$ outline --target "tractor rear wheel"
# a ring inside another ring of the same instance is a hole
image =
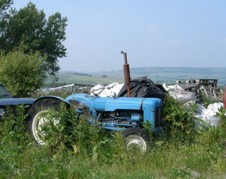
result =
[[[51,141],[52,143],[56,143],[58,139],[59,139],[61,134],[57,132],[59,128],[60,122],[60,118],[56,115],[58,114],[53,114],[60,110],[61,107],[63,102],[61,100],[52,98],[48,98],[41,100],[34,104],[29,111],[29,118],[28,123],[29,129],[36,142],[41,145],[44,145]]]

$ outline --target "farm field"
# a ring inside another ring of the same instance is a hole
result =
[[[104,84],[102,85],[113,83],[111,82],[116,82],[123,83],[123,79],[121,79],[113,77],[103,77],[96,75],[98,76],[91,76],[83,75],[73,74],[73,72],[60,72],[58,75],[59,80],[55,83],[66,84],[72,84],[72,83],[88,85],[92,85],[94,86],[98,84]],[[51,84],[51,82],[52,81],[48,80],[44,83],[49,84]]]

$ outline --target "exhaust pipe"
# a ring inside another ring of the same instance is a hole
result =
[[[123,64],[124,76],[125,83],[127,90],[127,96],[130,97],[131,97],[130,84],[130,73],[129,64],[127,62],[127,53],[122,51],[120,52],[123,54],[124,58],[124,66]]]

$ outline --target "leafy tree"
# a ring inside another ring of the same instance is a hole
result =
[[[43,67],[43,62],[45,59],[41,57],[39,53],[29,54],[25,54],[24,55],[23,50],[12,50],[14,51],[7,53],[9,54],[4,54],[3,51],[0,51],[0,81],[3,85],[7,86],[7,88],[11,94],[18,97],[22,97],[27,96],[32,92],[37,89],[41,86],[45,76]]]
[[[0,12],[2,12],[7,9],[8,9],[8,8],[13,2],[13,0],[1,0],[0,3]]]
[[[1,20],[3,20],[6,14],[6,11],[10,6],[13,2],[13,0],[1,0],[0,3],[0,16]]]
[[[0,37],[4,36],[5,30],[6,32],[7,18],[8,18],[7,9],[9,8],[13,1],[11,0],[0,0]],[[2,38],[0,38],[0,44],[3,44]]]
[[[45,62],[43,67],[45,72],[51,75],[55,75],[55,74],[60,68],[57,63],[59,58],[66,56],[66,49],[62,43],[65,39],[65,29],[67,25],[67,18],[62,17],[60,13],[58,12],[50,16],[46,20],[46,16],[43,10],[38,10],[34,4],[30,2],[27,6],[23,8],[18,11],[15,9],[11,9],[8,13],[7,20],[0,20],[4,25],[0,34],[0,48],[4,50],[8,53],[14,48],[22,45],[26,47],[24,50],[25,55],[26,54],[31,52],[34,53],[39,50],[41,57],[46,56],[47,58]],[[11,4],[9,0],[4,0],[6,4],[2,6],[4,10]]]

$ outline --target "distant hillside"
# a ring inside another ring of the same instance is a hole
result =
[[[143,76],[147,76],[148,78],[152,80],[156,83],[162,84],[163,83],[175,83],[176,80],[181,79],[185,79],[183,80],[190,79],[198,79],[202,78],[213,79],[218,79],[218,84],[221,85],[226,84],[226,68],[201,68],[181,67],[145,67],[141,68],[130,68],[131,78],[135,78]],[[104,74],[106,75],[110,78],[116,78],[123,79],[123,73],[122,69],[117,71],[103,72],[93,74],[93,76],[100,76]]]
[[[218,79],[218,85],[222,86],[222,85],[226,84],[226,68],[200,68],[180,67],[145,67],[141,68],[130,68],[130,74],[132,79],[139,77],[146,76],[150,79],[156,83],[161,84],[165,83],[169,84],[173,84],[176,80],[197,79],[203,78],[210,79]],[[102,84],[108,84],[114,82],[121,82],[122,84],[124,78],[124,74],[122,70],[117,70],[115,71],[107,71],[95,73],[89,73],[67,72],[61,72],[58,74],[59,82],[64,83],[73,83],[90,84],[94,85],[99,83]]]

